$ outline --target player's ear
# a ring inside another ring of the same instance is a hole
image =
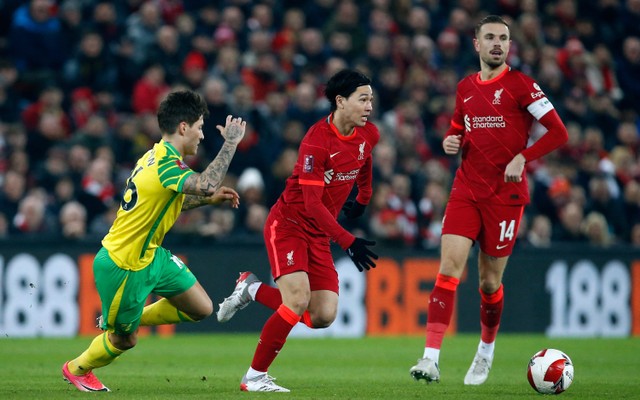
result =
[[[178,126],[178,132],[181,136],[185,134],[189,127],[188,123],[184,121],[181,121]]]

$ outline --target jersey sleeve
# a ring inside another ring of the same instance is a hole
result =
[[[464,116],[463,116],[461,104],[460,84],[459,82],[456,92],[456,99],[454,113],[450,122],[450,126],[445,135],[443,139],[449,136],[454,135],[464,135]]]
[[[530,147],[521,152],[527,161],[531,161],[541,157],[547,154],[561,146],[568,140],[568,134],[565,126],[561,120],[557,112],[538,84],[531,78],[522,74],[524,85],[521,95],[521,103],[526,107],[527,111],[547,129],[546,133]]]
[[[187,177],[194,173],[184,162],[182,159],[173,155],[167,155],[158,162],[158,173],[160,182],[162,186],[175,192],[182,193],[183,185]]]

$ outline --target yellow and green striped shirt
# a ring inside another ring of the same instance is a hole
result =
[[[101,243],[108,251],[110,256],[121,268],[129,270],[141,270],[152,262],[156,248],[160,246],[166,234],[176,221],[180,213],[185,196],[181,191],[186,178],[194,172],[184,163],[180,154],[171,144],[162,140],[138,160],[128,180],[116,218],[110,230]]]

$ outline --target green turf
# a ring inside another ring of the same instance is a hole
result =
[[[146,337],[140,339],[138,346],[111,365],[96,371],[97,375],[114,393],[84,394],[62,380],[60,370],[62,364],[85,349],[92,338],[58,339],[0,339],[0,399],[72,399],[76,398],[169,399],[214,399],[284,397],[291,399],[480,399],[541,399],[528,385],[525,372],[529,357],[544,346],[558,348],[569,354],[575,364],[575,381],[568,391],[561,395],[563,399],[605,399],[610,400],[640,398],[640,339],[552,339],[534,335],[500,335],[497,344],[495,361],[488,381],[480,387],[467,387],[461,382],[476,349],[478,335],[460,335],[445,338],[440,361],[441,383],[428,385],[411,380],[408,370],[422,354],[423,337],[407,337],[351,339],[290,339],[270,370],[280,384],[292,390],[290,394],[241,393],[238,388],[239,381],[249,364],[258,338],[258,333],[237,335],[180,335],[170,338]]]

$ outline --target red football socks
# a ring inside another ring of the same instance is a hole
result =
[[[426,331],[426,347],[440,349],[442,344],[444,334],[450,323],[454,308],[455,294],[460,279],[440,274],[438,274],[434,288],[431,293],[429,300]]]
[[[282,303],[282,298],[279,289],[266,284],[262,283],[259,287],[255,295],[255,301],[275,311]]]
[[[492,343],[495,341],[499,328],[501,316],[503,309],[504,301],[503,286],[502,284],[494,294],[486,294],[480,290],[481,300],[480,312],[481,332],[481,340],[485,343]]]
[[[266,372],[284,345],[289,334],[292,329],[300,320],[300,316],[283,304],[278,307],[276,312],[268,319],[263,328],[254,356],[251,366],[256,371]]]

